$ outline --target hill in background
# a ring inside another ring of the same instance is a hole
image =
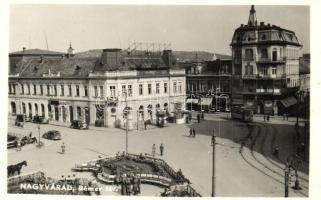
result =
[[[207,52],[203,51],[173,51],[173,53],[178,60],[178,61],[183,62],[194,61],[198,60],[199,61],[204,61],[220,59],[231,59],[231,57],[230,55],[218,54],[216,52],[214,57],[214,53]],[[75,57],[81,58],[86,57],[100,57],[101,53],[102,53],[102,49],[94,49],[83,52],[80,52],[75,54]]]

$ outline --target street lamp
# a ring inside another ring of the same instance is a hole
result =
[[[38,129],[38,147],[41,147],[41,144],[40,137],[41,139],[40,134],[40,125],[39,123],[37,127]]]
[[[127,156],[128,150],[128,119],[129,109],[127,103],[127,93],[126,91],[122,93],[125,95],[125,109],[123,113],[124,113],[126,122],[125,121],[126,131],[126,146],[125,151]]]
[[[213,150],[212,155],[212,192],[211,196],[214,197],[215,195],[215,144],[216,140],[215,137],[214,130],[213,128],[212,139],[212,146]]]

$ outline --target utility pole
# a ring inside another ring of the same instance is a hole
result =
[[[214,132],[214,128],[213,130],[212,141],[213,152],[212,153],[212,192],[211,196],[214,197],[215,197],[215,145],[216,141]]]
[[[40,124],[38,124],[38,136],[39,134],[38,143],[38,147],[41,147],[41,144],[40,137],[41,139],[40,134]]]
[[[285,182],[284,187],[285,185],[285,192],[284,197],[288,197],[289,195],[289,180],[290,168],[288,163],[286,163],[285,174]]]
[[[127,103],[127,92],[125,92],[125,112],[126,128],[126,156],[128,152],[128,117],[129,111]]]

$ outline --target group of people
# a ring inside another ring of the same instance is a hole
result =
[[[270,118],[270,115],[269,114],[267,115],[264,114],[263,119],[264,117],[264,123],[265,121],[269,122]]]
[[[140,189],[141,182],[140,178],[136,175],[127,175],[129,174],[120,177],[121,193],[123,195],[136,195],[140,193],[141,191],[141,187]]]
[[[161,145],[159,147],[160,155],[163,156],[164,152],[164,146],[161,142]],[[156,153],[156,146],[154,143],[152,146],[152,156],[155,157]]]
[[[194,137],[195,139],[196,135],[196,132],[194,128],[190,128],[189,135],[190,137]]]

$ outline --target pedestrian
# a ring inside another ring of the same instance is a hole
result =
[[[273,155],[274,154],[276,156],[278,156],[279,152],[279,146],[277,144],[274,149]]]
[[[266,117],[264,113],[263,119],[264,117],[264,123],[266,121]]]
[[[160,155],[163,156],[164,148],[163,144],[161,144],[160,147]]]
[[[21,139],[18,139],[17,142],[17,151],[21,151]]]
[[[289,117],[289,116],[286,112],[286,116],[287,122]]]
[[[196,132],[194,128],[193,129],[193,135],[194,139],[196,136]]]
[[[29,138],[33,137],[32,136],[32,130],[29,134]]]
[[[145,131],[147,128],[147,123],[148,122],[144,121],[144,125]]]
[[[61,149],[62,154],[66,153],[65,152],[65,144],[63,143],[62,142]]]
[[[191,121],[192,117],[192,114],[190,112],[188,116],[189,117],[189,121]]]
[[[200,114],[197,114],[197,119],[199,124],[200,122],[200,118],[201,118]]]
[[[190,132],[189,136],[192,137],[193,135],[193,128],[190,128],[189,134]]]
[[[156,148],[155,144],[153,144],[152,149],[152,156],[155,157]]]
[[[270,119],[270,115],[268,113],[267,117],[267,121],[268,123]]]

